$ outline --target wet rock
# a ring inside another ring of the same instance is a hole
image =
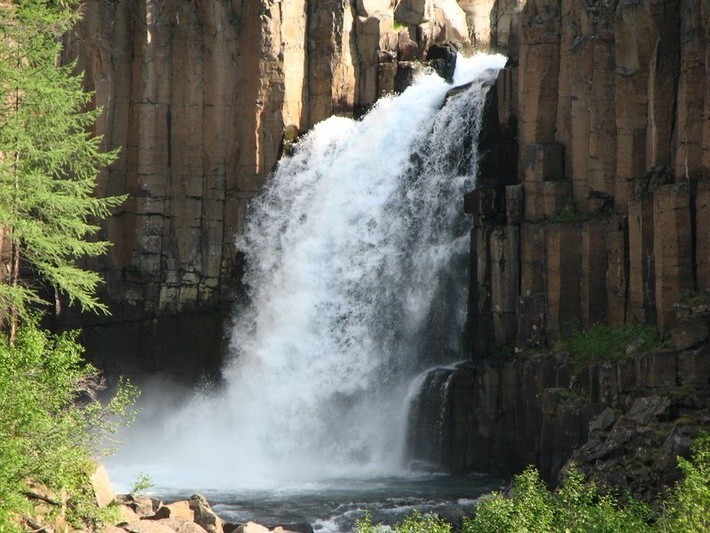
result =
[[[454,44],[448,43],[438,45],[434,45],[430,47],[427,53],[427,59],[434,70],[449,83],[452,83],[456,65],[458,51]]]
[[[273,531],[279,528],[285,533],[293,532],[296,533],[314,533],[314,529],[310,524],[304,523],[296,523],[292,524],[280,524],[269,528]]]

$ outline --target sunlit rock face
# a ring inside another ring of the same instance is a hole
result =
[[[92,0],[84,6],[84,19],[67,39],[66,59],[75,58],[86,73],[86,84],[104,110],[96,128],[107,148],[121,147],[120,159],[100,177],[100,194],[130,194],[125,206],[105,225],[105,235],[115,246],[95,265],[106,278],[103,297],[110,302],[115,317],[101,326],[123,323],[121,337],[139,337],[138,347],[169,332],[194,331],[197,326],[186,314],[209,323],[207,338],[197,342],[194,334],[184,340],[192,352],[219,351],[212,337],[219,338],[219,320],[213,311],[234,300],[242,266],[234,242],[243,229],[246,205],[273,169],[283,147],[283,131],[304,131],[334,114],[362,114],[381,96],[401,87],[412,67],[399,62],[423,59],[430,44],[452,40],[465,47],[471,42],[465,11],[453,0],[427,1],[411,9],[424,10],[420,19],[396,19],[406,2],[382,0],[318,0],[200,2],[133,0],[122,2]],[[141,354],[136,361],[139,367],[158,370],[170,365],[179,346],[161,355]],[[146,366],[138,360],[154,359]]]

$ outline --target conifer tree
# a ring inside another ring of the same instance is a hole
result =
[[[0,0],[0,241],[3,245],[0,278],[0,323],[12,342],[19,320],[28,313],[31,306],[42,301],[40,287],[31,280],[40,279],[86,310],[106,312],[106,308],[95,297],[99,274],[77,267],[77,258],[102,254],[109,243],[90,238],[99,230],[96,221],[109,215],[110,208],[123,202],[122,197],[96,198],[93,194],[98,170],[114,161],[115,152],[101,152],[101,139],[88,132],[99,111],[86,110],[92,96],[82,88],[82,76],[74,72],[75,64],[61,65],[58,60],[62,45],[61,37],[78,19],[78,0]]]

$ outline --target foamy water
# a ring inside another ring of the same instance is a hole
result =
[[[173,413],[162,412],[156,399],[145,418],[128,435],[128,446],[109,464],[115,479],[127,484],[142,471],[149,473],[158,486],[223,489],[298,486],[317,480],[402,474],[410,382],[427,367],[458,359],[465,316],[466,257],[468,252],[468,230],[462,207],[462,194],[473,187],[477,158],[471,143],[477,137],[485,92],[506,60],[501,56],[479,55],[469,59],[460,58],[455,77],[456,84],[474,81],[471,88],[443,103],[450,86],[435,74],[422,75],[401,95],[383,99],[360,122],[335,116],[321,123],[299,141],[292,156],[283,159],[249,209],[245,234],[238,244],[246,255],[249,304],[235,314],[230,361],[224,372],[225,388],[197,395]]]

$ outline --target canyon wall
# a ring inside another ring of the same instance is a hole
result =
[[[707,400],[710,387],[708,356],[710,270],[710,69],[710,2],[697,0],[625,1],[528,0],[514,24],[508,63],[491,95],[481,148],[484,154],[478,188],[466,197],[466,210],[474,216],[468,337],[473,366],[468,378],[459,378],[471,392],[459,396],[462,441],[452,459],[460,469],[499,465],[515,470],[529,463],[540,465],[548,479],[553,479],[573,450],[588,438],[588,422],[608,406],[625,413],[639,396],[656,394],[649,383],[663,383],[665,396],[702,398],[696,406],[703,414],[693,424],[708,427]],[[601,324],[620,326],[630,321],[655,326],[667,337],[670,350],[653,356],[654,363],[628,372],[615,364],[587,369],[597,377],[571,379],[565,367],[536,359],[530,354],[551,350],[567,333]],[[574,396],[576,408],[559,407],[550,397]],[[682,366],[689,353],[697,353],[697,364]]]
[[[552,344],[566,329],[606,322],[617,325],[631,320],[659,326],[664,332],[675,332],[688,314],[679,304],[709,290],[708,181],[710,174],[710,104],[707,63],[710,52],[705,45],[710,29],[710,7],[707,2],[691,1],[587,3],[537,0],[527,2],[518,25],[519,45],[511,50],[509,65],[500,78],[489,109],[489,127],[482,143],[486,154],[478,190],[467,196],[466,209],[475,216],[473,280],[471,334],[475,356],[485,355],[493,345],[532,348]]]
[[[588,422],[607,408],[615,409],[614,428],[642,395],[659,396],[672,389],[707,399],[708,285],[710,281],[710,121],[709,61],[710,5],[706,0],[229,0],[221,1],[89,0],[83,21],[67,39],[66,59],[76,58],[103,113],[96,128],[107,148],[121,148],[119,160],[100,177],[99,194],[129,194],[126,204],[104,225],[104,236],[115,244],[107,256],[93,264],[107,280],[101,297],[111,305],[112,317],[63,316],[62,322],[83,326],[90,357],[104,369],[130,374],[161,372],[189,378],[220,368],[225,322],[240,293],[241,262],[237,245],[248,203],[290,143],[317,122],[334,114],[360,115],[382,95],[403,88],[432,45],[445,42],[504,50],[511,58],[491,94],[482,140],[479,186],[464,201],[473,221],[467,341],[472,362],[454,380],[450,467],[459,470],[496,467],[515,469],[533,461],[552,479],[574,448],[590,437]],[[626,367],[601,365],[582,378],[554,359],[535,360],[529,353],[548,350],[568,332],[602,323],[621,325],[628,321],[654,325],[671,339],[672,349]],[[687,402],[676,397],[670,411],[686,413]]]
[[[405,85],[414,68],[411,61],[424,59],[432,43],[455,41],[464,48],[473,40],[491,41],[485,14],[494,1],[416,0],[228,0],[216,2],[177,0],[90,0],[85,3],[83,22],[67,37],[66,60],[77,59],[79,68],[86,72],[86,87],[95,92],[95,103],[104,109],[95,130],[103,135],[105,148],[120,148],[119,160],[99,177],[99,195],[128,194],[127,201],[104,226],[104,236],[114,244],[106,257],[91,265],[107,280],[100,297],[111,307],[111,317],[63,316],[59,321],[82,326],[90,356],[104,369],[126,373],[158,371],[194,377],[204,369],[217,370],[223,346],[223,323],[239,293],[241,266],[236,241],[243,227],[247,203],[270,173],[285,145],[319,121],[334,114],[359,115],[382,95]],[[467,15],[476,21],[476,30],[469,33]]]
[[[601,481],[609,482],[618,489],[627,488],[640,497],[653,496],[660,485],[678,478],[675,461],[677,455],[687,455],[691,440],[699,428],[710,424],[710,408],[707,377],[710,373],[710,347],[706,346],[682,351],[664,350],[630,357],[620,361],[593,364],[581,369],[559,353],[524,358],[477,361],[461,365],[451,377],[447,400],[450,415],[445,446],[449,454],[447,468],[453,472],[498,470],[518,473],[531,464],[538,467],[544,479],[553,482],[571,457],[576,464]]]

